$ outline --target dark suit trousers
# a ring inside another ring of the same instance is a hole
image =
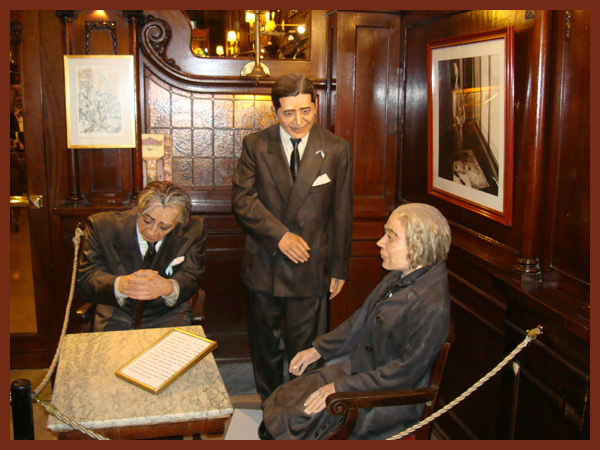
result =
[[[326,332],[327,326],[327,310],[328,296],[306,297],[275,297],[270,294],[247,289],[247,315],[251,354],[257,391],[263,401],[284,381],[284,353],[287,353],[288,362],[300,351],[310,348],[316,337]],[[308,371],[320,364],[317,362],[310,366]]]

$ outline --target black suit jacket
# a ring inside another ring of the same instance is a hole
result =
[[[124,308],[119,307],[114,294],[114,282],[117,277],[130,274],[143,268],[143,260],[139,248],[135,226],[137,218],[137,207],[123,212],[115,211],[98,213],[88,217],[83,244],[80,257],[77,281],[79,297],[84,301],[109,305],[116,308],[121,308],[131,316],[135,315],[137,302],[129,299]],[[179,224],[166,236],[150,268],[157,271],[163,278],[172,278],[178,282],[180,291],[176,306],[188,300],[198,291],[205,267],[206,233],[203,218],[192,217],[187,228],[183,229]],[[163,315],[171,310],[161,297],[144,303],[144,320],[150,320]],[[165,272],[173,260],[180,256],[184,256],[184,261],[172,267],[173,273],[169,276]]]
[[[288,162],[281,144],[279,124],[244,137],[241,155],[233,175],[233,210],[241,226],[247,233],[242,277],[245,285],[253,290],[270,293],[277,297],[307,297],[327,294],[331,278],[347,280],[351,245],[353,189],[351,156],[348,142],[316,124],[311,129],[295,182],[293,182]],[[295,264],[279,251],[278,244],[287,230],[302,237],[311,248],[309,262]],[[316,179],[324,174],[331,180],[324,184],[313,186]]]

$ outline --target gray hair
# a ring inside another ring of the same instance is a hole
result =
[[[392,213],[390,217],[395,217],[406,231],[409,265],[410,269],[414,269],[419,266],[427,266],[433,264],[442,259],[446,259],[448,253],[450,248],[451,238],[451,233],[449,225],[445,217],[441,214],[439,210],[432,206],[420,203],[409,203],[396,208]]]
[[[154,181],[150,183],[141,191],[138,203],[138,210],[140,215],[145,214],[155,207],[160,206],[167,208],[173,208],[181,211],[175,223],[180,224],[185,228],[188,224],[191,213],[191,200],[187,192],[177,185],[173,183],[164,181]]]

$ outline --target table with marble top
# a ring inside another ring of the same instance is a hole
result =
[[[65,416],[85,427],[110,439],[143,439],[180,436],[222,435],[233,410],[232,405],[213,355],[209,354],[184,373],[162,392],[156,395],[116,376],[115,372],[169,332],[171,328],[67,334],[63,339],[51,403]],[[47,428],[58,435],[58,439],[90,439],[86,435],[53,416],[49,416]],[[186,326],[179,329],[205,337],[202,326]]]

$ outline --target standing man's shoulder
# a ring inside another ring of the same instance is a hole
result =
[[[326,128],[322,126],[315,123],[310,131],[312,132],[314,131],[320,135],[322,141],[326,141],[330,145],[337,147],[343,147],[347,146],[349,149],[349,144],[346,140],[339,136],[333,133]]]
[[[270,141],[279,137],[278,129],[280,125],[276,124],[263,130],[248,134],[244,138],[245,143],[247,147],[252,148],[269,145],[268,144]]]

